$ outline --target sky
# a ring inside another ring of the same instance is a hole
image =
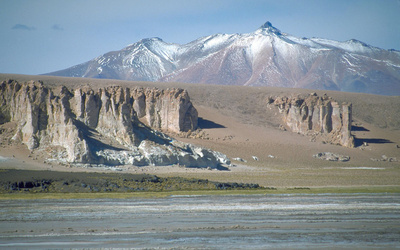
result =
[[[90,60],[107,52],[121,49],[144,38],[158,37],[169,43],[185,44],[198,38],[218,33],[232,34],[253,32],[267,21],[283,32],[299,37],[317,37],[341,41],[356,39],[379,48],[400,50],[400,0],[0,0],[0,73],[30,74],[34,75],[47,73],[67,68]]]

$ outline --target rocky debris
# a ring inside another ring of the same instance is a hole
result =
[[[298,96],[286,97],[287,96],[274,98],[270,97],[266,100],[268,104],[278,107],[279,111],[282,115],[285,126],[293,132],[305,135],[309,135],[315,137],[319,136],[325,141],[329,143],[336,144],[351,148],[355,146],[354,138],[351,134],[352,111],[352,107],[351,103],[344,103],[340,104],[329,97],[325,95],[320,98],[315,92],[305,97]],[[311,141],[315,141],[314,137]]]
[[[385,155],[382,155],[380,159],[375,158],[371,158],[372,161],[377,161],[392,162],[396,162],[398,161],[396,157],[389,157]]]
[[[247,161],[239,157],[235,157],[237,158],[232,158],[232,160],[242,162],[247,162]]]
[[[155,129],[177,132],[193,130],[197,128],[197,112],[191,103],[187,91],[180,89],[170,89],[164,90],[144,88],[136,88],[130,89],[117,86],[101,88],[96,91],[88,87],[78,88],[70,91],[66,87],[62,86],[52,89],[45,86],[40,82],[21,83],[11,80],[0,83],[0,124],[11,122],[17,123],[15,133],[11,139],[25,144],[30,150],[38,149],[48,152],[53,160],[66,163],[81,163],[119,165],[125,164],[140,165],[166,165],[177,164],[195,167],[208,167],[215,168],[220,164],[230,164],[229,160],[224,154],[176,141]],[[147,126],[138,119],[142,118],[151,128]]]
[[[350,160],[350,158],[351,157],[347,156],[336,154],[329,152],[324,152],[320,153],[313,155],[313,157],[318,159],[330,161],[338,161],[345,162]]]
[[[363,151],[364,150],[370,150],[371,152],[372,148],[371,150],[370,146],[368,142],[363,142],[362,144],[357,147],[359,149]]]
[[[232,135],[226,135],[226,137],[225,135],[223,139],[222,137],[222,141],[234,140],[232,139],[236,136]]]
[[[186,132],[182,132],[173,134],[179,137],[184,138],[198,139],[207,140],[211,140],[211,139],[207,133],[204,130],[200,129],[193,130],[195,131],[190,130]]]
[[[224,154],[203,148],[173,140],[168,144],[163,145],[155,143],[149,140],[145,140],[134,150],[114,150],[106,149],[97,151],[96,155],[103,159],[103,164],[114,165],[125,165],[146,166],[150,165],[155,166],[172,165],[174,164],[189,167],[199,167],[204,168],[217,169],[220,164],[230,165],[230,161]]]

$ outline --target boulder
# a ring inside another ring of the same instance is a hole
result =
[[[343,161],[341,162],[349,161],[351,157],[347,156],[336,154],[329,152],[323,152],[321,153],[320,153],[313,155],[313,157],[318,159],[330,161]]]

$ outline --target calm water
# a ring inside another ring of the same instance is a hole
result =
[[[154,199],[106,199],[84,200],[16,200],[0,201],[0,248],[41,248],[105,248],[109,247],[132,248],[179,248],[236,249],[293,248],[299,249],[320,248],[346,248],[350,249],[381,248],[400,248],[400,195],[389,194],[345,195],[323,194],[325,195],[278,195],[256,196],[202,196],[174,197]]]

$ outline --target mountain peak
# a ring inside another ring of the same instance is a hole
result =
[[[400,93],[400,77],[397,73],[400,66],[400,52],[386,51],[366,45],[356,40],[342,42],[321,38],[301,38],[282,32],[267,21],[263,25],[253,32],[242,34],[215,34],[199,38],[189,43],[183,45],[164,42],[159,38],[154,37],[141,40],[119,51],[112,52],[83,64],[59,71],[49,73],[49,75],[104,78],[110,78],[135,81],[158,81],[200,83],[215,83],[232,85],[310,88],[396,95]]]
[[[274,28],[271,23],[271,22],[268,21],[265,23],[260,27],[261,29]]]
[[[271,22],[268,21],[262,25],[259,29],[274,33],[280,35],[281,33],[281,31],[273,26],[271,23]]]
[[[161,38],[157,37],[153,37],[149,38],[145,38],[140,41],[144,42],[163,42],[163,40]]]

